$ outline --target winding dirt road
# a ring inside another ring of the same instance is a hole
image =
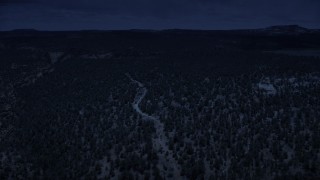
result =
[[[139,106],[141,102],[145,97],[148,91],[146,87],[140,82],[132,78],[130,74],[127,73],[126,75],[131,81],[132,82],[138,85],[137,92],[134,100],[132,104],[133,109],[140,115],[141,115],[143,120],[152,121],[154,122],[154,124],[156,131],[156,136],[153,141],[153,147],[157,150],[159,159],[159,162],[158,167],[162,173],[162,175],[167,174],[172,174],[172,177],[168,178],[170,179],[177,179],[177,178],[181,179],[180,172],[181,167],[180,166],[173,157],[173,153],[168,147],[167,143],[168,141],[164,131],[164,125],[160,120],[159,118],[150,115],[142,111]]]

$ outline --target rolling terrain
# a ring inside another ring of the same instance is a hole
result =
[[[209,31],[172,29],[172,30],[85,31],[47,32],[32,30],[20,30],[0,32],[0,179],[309,179],[316,179],[320,177],[320,58],[317,54],[320,50],[320,31],[307,29],[297,26],[274,26],[269,28],[252,30]]]

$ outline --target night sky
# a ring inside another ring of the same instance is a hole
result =
[[[320,0],[50,0],[0,0],[0,30],[24,29],[53,30],[107,29],[170,29],[174,28],[185,29],[229,29],[252,28],[259,28],[274,25],[281,25],[296,24],[310,28],[320,28]]]

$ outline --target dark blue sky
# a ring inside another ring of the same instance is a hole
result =
[[[198,29],[225,29],[248,28],[258,28],[273,25],[300,24],[299,25],[311,28],[320,28],[320,0],[50,0],[14,0],[0,0],[0,30],[7,30],[23,28],[32,28],[42,30],[67,30],[90,29],[162,29],[175,28]]]

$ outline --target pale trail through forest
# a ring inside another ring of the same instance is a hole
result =
[[[134,100],[132,104],[133,109],[140,115],[141,115],[142,119],[148,121],[153,121],[155,129],[156,129],[156,136],[153,141],[153,146],[156,151],[157,149],[157,153],[159,158],[159,162],[158,166],[161,171],[164,175],[165,173],[165,169],[168,169],[168,171],[172,171],[173,179],[179,178],[180,176],[180,171],[181,167],[179,165],[173,157],[173,153],[168,147],[167,143],[168,141],[166,136],[164,132],[164,125],[160,120],[159,118],[148,114],[142,111],[139,106],[142,101],[145,97],[148,91],[148,89],[140,82],[132,78],[130,74],[127,73],[126,75],[131,81],[132,82],[138,85],[137,92]],[[166,168],[163,167],[165,166]]]

